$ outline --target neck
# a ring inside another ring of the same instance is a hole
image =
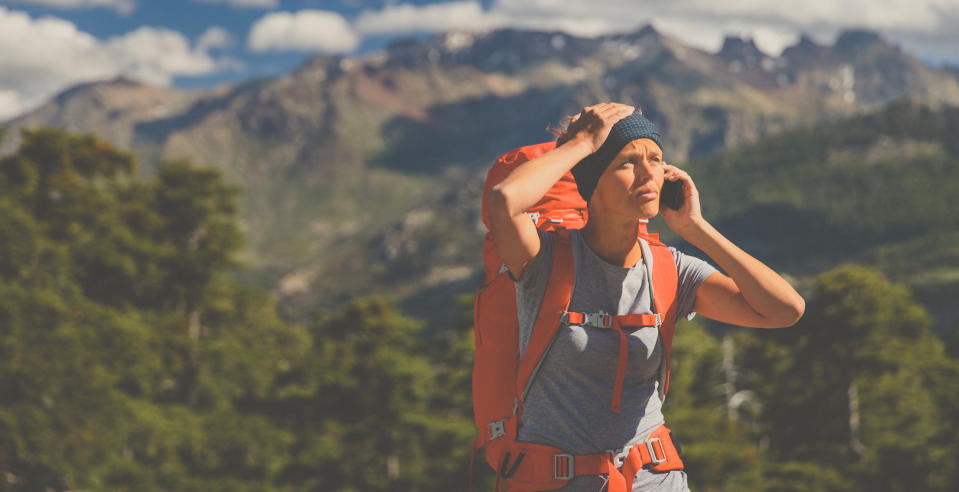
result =
[[[637,219],[612,216],[600,214],[590,214],[587,222],[582,231],[584,239],[589,247],[603,259],[612,264],[628,268],[633,267],[642,259],[642,250],[637,239],[638,225]]]

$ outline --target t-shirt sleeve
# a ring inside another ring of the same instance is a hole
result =
[[[691,320],[696,314],[692,310],[696,300],[696,293],[699,286],[704,280],[718,270],[707,262],[697,257],[685,254],[672,247],[669,247],[676,263],[678,275],[677,300],[677,320],[684,318]]]
[[[545,281],[542,277],[548,278],[549,270],[549,260],[551,259],[552,239],[551,235],[545,230],[537,229],[541,244],[540,250],[535,257],[530,260],[530,263],[519,279],[515,278],[511,272],[507,270],[508,277],[515,282],[518,288],[534,285],[541,283],[545,286]]]

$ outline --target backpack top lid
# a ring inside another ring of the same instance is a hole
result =
[[[538,227],[549,230],[559,227],[566,229],[580,228],[585,224],[587,204],[579,194],[575,180],[571,172],[567,172],[544,196],[541,200],[526,212],[530,214],[537,214],[536,223]],[[482,220],[488,231],[490,227],[486,198],[487,193],[521,164],[556,148],[555,140],[542,143],[524,146],[512,150],[501,156],[488,171],[482,198]]]

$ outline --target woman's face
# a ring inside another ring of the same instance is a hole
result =
[[[664,180],[664,163],[661,149],[652,139],[643,138],[632,141],[621,150],[601,175],[589,202],[590,214],[598,213],[603,214],[624,215],[631,219],[650,219],[659,213],[659,196]]]

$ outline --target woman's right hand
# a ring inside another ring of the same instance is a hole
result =
[[[635,112],[635,106],[618,103],[600,103],[583,109],[581,113],[572,119],[567,132],[571,136],[569,141],[584,143],[591,149],[591,153],[597,151],[603,144],[607,138],[614,124]]]

